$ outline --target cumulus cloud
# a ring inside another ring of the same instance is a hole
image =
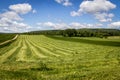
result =
[[[6,11],[8,12],[5,12],[1,14],[0,13],[0,18],[6,18],[11,20],[15,20],[19,21],[23,20],[16,12],[10,11]]]
[[[109,28],[115,28],[120,29],[120,21],[116,21],[118,22],[113,22],[107,26],[109,26]]]
[[[2,18],[1,20],[0,18],[0,27],[5,31],[18,32],[24,32],[28,29],[32,27],[30,26],[29,25],[24,23],[11,20],[6,18]]]
[[[22,22],[23,20],[23,19],[20,15],[20,14],[24,15],[22,14],[26,14],[32,10],[32,9],[31,5],[27,4],[28,3],[24,3],[22,4],[10,5],[9,8],[11,10],[5,11],[7,12],[0,13],[0,31],[9,32],[24,32],[31,28],[31,26],[29,26],[29,25]]]
[[[52,29],[64,29],[69,27],[67,24],[63,23],[57,23],[49,22],[46,22],[42,23],[37,23],[37,26],[42,26],[44,29],[44,27],[48,27]]]
[[[17,4],[11,5],[10,4],[9,9],[16,12],[17,13],[21,14],[25,14],[31,11],[32,10],[32,6],[31,5],[27,3],[22,3],[24,4]]]
[[[114,14],[110,13],[96,13],[94,14],[96,19],[97,19],[101,22],[111,22],[113,17],[114,17]]]
[[[117,6],[115,5],[109,1],[107,0],[93,0],[91,1],[87,0],[89,1],[84,1],[80,4],[79,9],[76,13],[80,14],[79,15],[83,13],[93,13],[93,14],[97,12],[109,11],[110,10],[115,8]]]
[[[83,23],[85,24],[77,22],[73,22],[68,24],[64,23],[57,23],[49,22],[45,22],[43,23],[37,23],[37,26],[40,26],[44,28],[45,27],[49,27],[53,29],[63,29],[72,28],[76,29],[85,28],[99,28],[103,26],[104,25],[99,23],[95,24],[89,24]]]
[[[79,29],[80,28],[99,28],[103,26],[104,25],[99,23],[95,24],[89,24],[83,23],[73,22],[69,24],[71,28]]]
[[[73,4],[69,1],[71,0],[55,0],[56,2],[65,6],[71,6]]]
[[[89,13],[94,15],[96,19],[97,19],[102,22],[111,21],[113,16],[113,14],[112,13],[106,13],[110,11],[109,10],[116,8],[116,5],[107,0],[91,0],[93,1],[89,0],[91,1],[88,0],[87,1],[83,1],[80,5],[78,11],[73,11],[71,12],[71,16],[79,16],[83,14]],[[108,14],[109,16],[106,15]],[[101,18],[102,16],[102,20]]]

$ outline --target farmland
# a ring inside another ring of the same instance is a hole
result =
[[[0,43],[4,42],[5,41],[9,40],[15,37],[15,34],[9,34],[5,33],[7,34],[0,34]]]
[[[17,38],[18,39],[9,45],[1,48],[0,49],[0,80],[120,80],[120,38],[111,38],[111,37],[106,39],[102,38],[88,37],[75,37],[71,38],[69,37],[55,36],[35,35],[21,35]]]

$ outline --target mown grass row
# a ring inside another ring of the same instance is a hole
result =
[[[107,42],[108,40],[108,43],[105,43],[105,45],[102,44],[103,45],[94,44],[94,40],[98,41],[99,42],[99,39],[89,38],[85,40],[92,40],[93,44],[91,43],[89,44],[84,42],[80,41],[83,38],[77,38],[76,37],[77,41],[73,38],[69,38],[59,37],[54,37],[39,35],[22,35],[18,37],[18,39],[11,44],[5,47],[1,48],[0,49],[0,79],[5,80],[3,79],[18,80],[67,80],[119,80],[120,75],[120,61],[119,57],[120,51],[120,47],[113,44],[114,40],[112,40],[112,44],[110,44],[110,40],[108,39],[100,39],[100,41]],[[119,40],[115,40],[116,42],[120,42]],[[62,38],[63,39],[58,39],[58,38]]]

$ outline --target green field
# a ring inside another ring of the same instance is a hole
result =
[[[0,43],[4,42],[5,41],[9,40],[15,37],[15,34],[0,34]]]
[[[120,80],[120,38],[111,38],[111,37],[106,39],[91,37],[83,37],[79,38],[75,37],[71,38],[67,37],[55,36],[35,35],[20,35],[17,40],[10,44],[10,45],[0,48],[0,80]]]

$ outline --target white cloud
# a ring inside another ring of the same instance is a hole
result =
[[[32,27],[27,24],[22,22],[23,18],[21,18],[20,14],[23,14],[21,15],[26,14],[31,11],[32,8],[31,5],[30,5],[26,3],[22,4],[11,5],[9,6],[10,10],[6,11],[7,12],[0,13],[0,31],[7,32],[24,32],[30,29]]]
[[[107,26],[109,26],[109,28],[115,28],[120,29],[120,21],[116,21],[118,22],[113,22]]]
[[[23,20],[16,12],[10,11],[6,11],[8,12],[5,12],[1,14],[0,13],[0,18],[6,18],[11,20],[15,20],[19,21]]]
[[[1,18],[0,21],[0,27],[5,27],[8,26],[6,27],[10,26],[7,24],[13,22],[7,18]]]
[[[34,13],[38,13],[37,12],[35,9],[31,11]]]
[[[62,4],[65,6],[71,6],[72,4],[73,3],[69,2],[69,0],[64,0],[66,1]]]
[[[73,22],[69,24],[72,28],[77,28],[75,29],[80,28],[85,28],[86,26],[80,23],[77,22]]]
[[[31,5],[27,3],[22,3],[24,4],[19,4],[11,5],[10,4],[9,9],[16,12],[17,13],[21,14],[25,14],[31,11],[32,9]]]
[[[0,18],[0,28],[1,28],[6,31],[17,32],[23,32],[32,27],[30,26],[29,25],[24,23],[11,20],[10,20],[6,18],[2,18],[1,20]]]
[[[12,32],[25,32],[30,28],[32,27],[27,24],[23,23],[13,22],[10,26],[13,28],[10,28],[14,31]],[[13,25],[14,27],[12,27]]]
[[[71,0],[55,0],[56,2],[65,6],[71,6],[73,4],[69,1]]]
[[[43,23],[44,26],[48,26],[51,27],[55,26],[55,24],[51,22],[47,22]]]
[[[110,13],[95,13],[94,15],[96,19],[97,19],[101,22],[111,22],[112,21],[112,17],[114,17],[114,14]]]
[[[115,16],[111,13],[106,13],[110,11],[109,10],[116,8],[116,5],[112,3],[108,0],[89,0],[91,1],[87,0],[87,1],[83,1],[80,5],[78,11],[73,11],[71,12],[71,16],[79,16],[83,14],[89,13],[94,15],[96,18],[97,19],[102,22],[111,21],[113,16]],[[105,16],[108,15],[110,16]]]
[[[99,23],[95,24],[84,24],[86,23],[82,24],[77,22],[73,22],[68,24],[64,23],[57,23],[49,22],[46,22],[42,23],[37,23],[37,26],[41,26],[43,28],[47,28],[45,27],[49,28],[47,27],[54,29],[62,29],[73,28],[77,29],[84,28],[99,28],[103,26],[103,25]]]
[[[104,25],[99,23],[95,24],[88,24],[84,23],[84,24],[76,22],[73,22],[69,24],[71,28],[79,29],[82,28],[99,28],[103,26]]]
[[[79,9],[77,12],[78,14],[87,13],[94,13],[99,12],[108,11],[115,8],[117,6],[115,5],[109,1],[107,0],[93,0],[91,1],[87,0],[89,1],[84,1],[80,4]]]
[[[71,16],[74,16],[72,17],[76,16],[80,16],[81,14],[79,12],[73,11],[71,12]]]
[[[64,1],[62,0],[54,0],[58,3],[62,3]]]
[[[46,22],[42,23],[37,23],[37,26],[42,26],[44,29],[44,27],[48,27],[54,29],[64,29],[69,27],[67,24],[63,23],[55,23],[49,22]]]

